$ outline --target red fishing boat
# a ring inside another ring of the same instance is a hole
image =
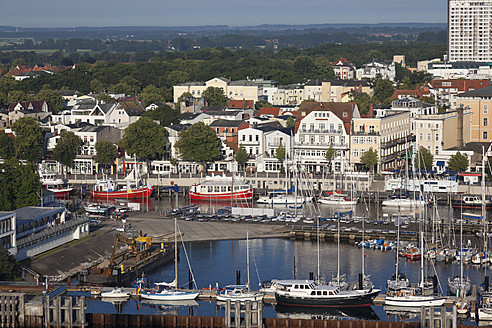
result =
[[[134,178],[135,174],[133,170],[127,178],[121,183],[116,182],[110,178],[106,178],[102,180],[98,180],[93,188],[90,192],[91,196],[95,198],[101,198],[112,199],[116,198],[125,199],[134,199],[149,198],[153,191],[154,186],[152,185],[146,180],[138,178]]]

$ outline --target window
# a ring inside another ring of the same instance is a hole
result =
[[[483,113],[486,114],[488,113],[488,105],[483,105]]]
[[[427,141],[431,141],[431,134],[429,133],[427,133]]]
[[[422,142],[423,138],[423,133],[421,133],[423,132],[419,133],[419,140],[421,140]]]
[[[483,118],[483,126],[488,126],[488,118]]]
[[[483,139],[488,139],[488,135],[487,131],[483,131]]]
[[[437,132],[435,135],[435,140],[438,141],[439,141],[439,135]]]
[[[259,141],[259,137],[260,136],[256,135],[256,141]]]

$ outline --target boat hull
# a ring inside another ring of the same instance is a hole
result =
[[[349,295],[335,295],[330,297],[318,298],[298,297],[294,296],[282,295],[278,293],[275,294],[276,300],[278,304],[293,306],[316,307],[355,307],[370,306],[374,298],[379,294],[380,290],[376,290],[366,293],[357,294]]]
[[[430,296],[429,297],[423,296],[414,297],[386,297],[385,301],[385,305],[391,306],[410,307],[433,306],[440,306],[444,304],[446,298],[437,298]]]
[[[229,299],[231,302],[238,301],[242,302],[251,301],[260,301],[262,300],[264,295],[262,294],[255,293],[254,295],[242,295],[238,296],[224,295],[217,295],[216,300],[219,302],[225,302]]]
[[[90,195],[95,198],[108,198],[112,199],[119,198],[125,199],[140,198],[148,198],[151,196],[154,187],[136,189],[132,189],[117,191],[90,191]]]
[[[202,201],[217,200],[231,200],[231,196],[234,199],[243,199],[248,200],[253,198],[254,189],[252,188],[247,190],[235,192],[232,195],[231,192],[215,193],[200,193],[192,191],[189,192],[189,198],[192,200]]]
[[[179,301],[194,300],[198,297],[199,293],[197,292],[191,292],[175,291],[177,292],[155,293],[143,293],[140,295],[142,299],[152,300],[165,301]]]

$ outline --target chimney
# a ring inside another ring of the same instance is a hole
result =
[[[368,118],[374,118],[374,108],[373,104],[370,104],[368,116],[370,117]]]

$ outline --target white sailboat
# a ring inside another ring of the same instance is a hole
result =
[[[164,301],[181,301],[194,300],[199,296],[199,292],[194,291],[190,291],[178,289],[178,285],[177,278],[178,280],[177,263],[178,256],[177,251],[177,218],[174,219],[175,227],[175,278],[173,282],[169,283],[157,283],[154,285],[164,287],[159,291],[154,291],[144,292],[140,294],[142,299]]]
[[[398,290],[389,291],[385,299],[385,305],[400,307],[411,307],[434,306],[440,306],[444,304],[446,298],[432,295],[424,295],[425,288],[424,267],[424,257],[421,258],[421,280],[418,287],[410,288],[409,287]],[[421,253],[424,253],[424,235],[423,220],[420,230],[420,239]],[[415,170],[415,166],[413,164],[413,170]],[[412,160],[414,164],[414,159],[412,159]],[[414,178],[415,180],[415,173]]]
[[[238,301],[242,302],[251,301],[261,301],[264,295],[263,293],[250,291],[250,284],[249,261],[249,233],[247,233],[247,285],[227,285],[216,297],[217,302],[224,302],[228,300],[233,301],[231,302]]]

